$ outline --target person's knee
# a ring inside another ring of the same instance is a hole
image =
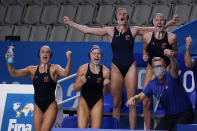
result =
[[[122,100],[117,100],[116,102],[115,100],[113,104],[114,106],[113,105],[114,109],[120,109],[122,104]]]
[[[41,131],[50,131],[50,129],[49,125],[47,126],[43,126],[41,127]]]
[[[150,108],[151,100],[144,100],[143,103],[143,107],[144,109],[148,109],[149,111]]]

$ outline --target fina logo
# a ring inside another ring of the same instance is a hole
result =
[[[4,131],[33,131],[33,113],[34,105],[33,94],[20,94],[8,93],[6,99],[5,105],[3,118],[1,126],[1,130]]]
[[[31,103],[27,103],[22,109],[21,107],[21,103],[17,102],[15,103],[13,103],[13,111],[15,111],[15,117],[18,118],[22,117],[22,116],[26,117],[30,116],[33,117],[33,111],[34,105]],[[12,131],[10,130],[14,129],[14,131],[31,131],[32,127],[32,125],[30,124],[17,124],[17,119],[9,119],[8,131]]]

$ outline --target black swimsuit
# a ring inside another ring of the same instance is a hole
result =
[[[168,35],[167,31],[163,39],[159,40],[155,38],[154,33],[153,31],[151,40],[146,49],[147,53],[148,51],[149,57],[149,64],[152,65],[152,59],[155,57],[160,57],[164,59],[167,67],[170,63],[170,61],[168,57],[164,55],[164,51],[165,49],[169,49],[172,50],[172,48],[168,41]]]
[[[44,73],[40,73],[39,70],[39,66],[38,66],[34,76],[33,80],[32,84],[33,83],[35,93],[34,94],[34,100],[35,102],[43,113],[47,110],[48,106],[55,100],[55,91],[57,83],[58,82],[56,82],[51,78],[50,74],[49,70],[50,72],[50,66],[51,66],[50,64],[48,69],[47,70],[47,74],[46,72]]]
[[[112,60],[113,64],[115,64],[117,66],[123,77],[125,77],[130,67],[135,60],[133,53],[134,43],[134,39],[130,30],[130,28],[126,29],[128,30],[122,34],[119,35],[119,32],[115,26],[114,28],[114,33],[113,38],[111,44],[113,56]]]
[[[103,98],[103,91],[102,93],[103,87],[103,80],[104,82],[103,75],[103,68],[104,67],[100,66],[100,71],[98,75],[91,72],[89,64],[88,65],[88,69],[86,75],[87,82],[83,85],[81,92],[81,94],[85,100],[89,108],[90,109],[94,108],[93,107],[97,102],[99,100],[102,98]]]

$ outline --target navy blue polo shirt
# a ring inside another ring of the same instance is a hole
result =
[[[189,109],[192,109],[192,105],[183,86],[179,81],[179,79],[175,79],[171,77],[170,71],[168,71],[165,76],[165,79],[161,82],[156,78],[150,81],[146,87],[143,91],[144,94],[149,97],[153,95],[155,95],[157,99],[158,99],[162,91],[162,94],[160,98],[160,103],[163,107],[165,110],[166,114],[170,114],[172,115],[180,113],[185,111]]]

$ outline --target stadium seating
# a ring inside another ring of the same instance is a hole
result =
[[[104,117],[103,116],[102,121],[101,129],[118,129],[118,120],[114,118],[110,117]],[[77,123],[77,117],[75,116],[69,116],[64,118],[62,123],[61,128],[75,128],[79,127],[77,125],[78,121]]]
[[[5,31],[10,35],[20,35],[23,41],[37,41],[41,39],[33,39],[37,37],[32,35],[37,35],[32,29],[34,30],[34,26],[44,26],[52,28],[47,30],[44,35],[46,35],[42,41],[105,41],[109,41],[107,37],[101,37],[90,35],[83,35],[79,32],[65,26],[66,31],[60,30],[64,33],[58,38],[56,33],[60,28],[64,26],[63,20],[63,16],[68,16],[72,20],[78,23],[83,25],[94,26],[113,26],[117,24],[114,16],[115,16],[116,11],[119,7],[126,8],[129,15],[130,16],[128,20],[130,25],[147,26],[152,26],[152,20],[155,13],[159,12],[163,13],[166,20],[171,19],[175,14],[179,14],[180,20],[176,25],[168,28],[167,31],[171,31],[183,25],[196,19],[197,17],[196,10],[197,12],[197,1],[195,0],[135,0],[0,0],[0,23],[1,29],[6,27],[11,27],[15,26],[14,32]],[[142,41],[140,37],[136,37],[135,42]],[[20,29],[28,33],[19,33]],[[1,34],[2,37],[1,40],[5,40]],[[64,39],[63,35],[66,35]],[[19,32],[17,34],[16,30]],[[72,36],[74,34],[76,36]],[[76,39],[76,37],[80,37]]]

